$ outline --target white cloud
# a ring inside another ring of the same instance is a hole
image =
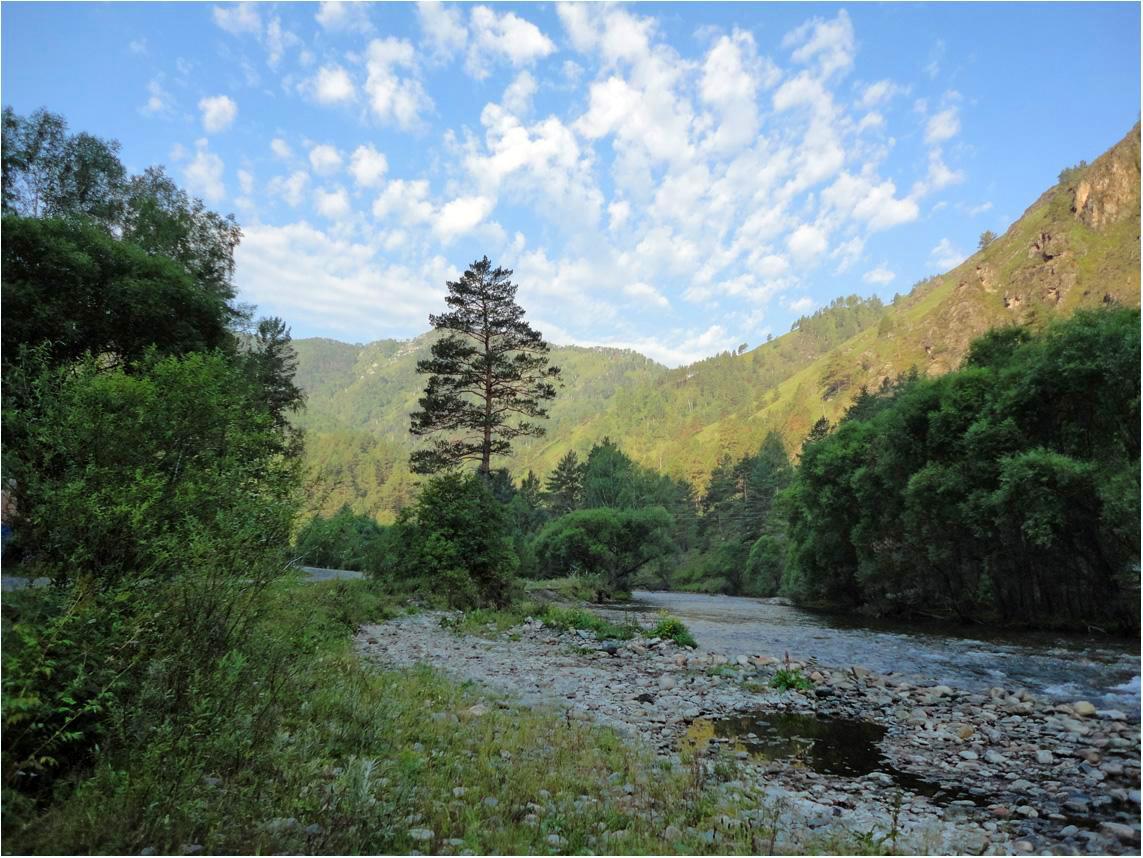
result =
[[[445,281],[458,275],[443,259],[434,256],[413,267],[393,265],[378,260],[378,246],[337,238],[303,221],[283,226],[255,224],[245,227],[243,239],[236,252],[236,283],[244,299],[258,303],[260,307],[288,318],[305,318],[314,326],[350,337],[358,337],[364,319],[370,327],[369,339],[388,333],[403,335],[425,329],[428,314],[442,307]]]
[[[442,3],[427,1],[417,3],[417,15],[425,41],[432,50],[433,55],[439,59],[447,59],[464,49],[469,34],[463,20],[462,7],[456,5],[446,6]]]
[[[254,177],[249,171],[241,169],[237,171],[237,176],[242,194],[249,195],[253,193],[254,187]]]
[[[929,168],[925,178],[917,181],[912,188],[911,196],[916,199],[964,180],[964,173],[950,168],[945,164],[940,147],[934,147],[929,154]]]
[[[896,96],[908,92],[907,88],[899,85],[888,79],[884,79],[871,84],[864,88],[859,103],[862,107],[867,109],[883,105]]]
[[[261,22],[255,3],[249,2],[242,2],[228,7],[221,7],[217,6],[213,8],[213,19],[218,26],[232,35],[253,34],[261,34]]]
[[[315,77],[309,83],[308,87],[314,99],[323,104],[335,104],[353,101],[356,94],[354,83],[348,72],[342,67],[338,65],[320,67]]]
[[[304,171],[299,170],[292,173],[288,176],[281,176],[273,178],[267,185],[267,191],[272,196],[281,198],[293,207],[297,207],[303,200],[309,181],[309,175]]]
[[[957,107],[949,107],[933,115],[927,122],[925,136],[925,141],[930,144],[943,142],[955,136],[961,130]]]
[[[848,218],[855,219],[866,224],[871,233],[913,221],[919,217],[919,207],[912,198],[897,198],[895,184],[891,181],[876,182],[874,177],[864,175],[856,176],[843,172],[832,185],[822,192],[822,202]]]
[[[620,229],[628,220],[631,214],[631,208],[630,203],[624,200],[613,201],[608,207],[609,219],[609,229],[613,231]]]
[[[184,180],[188,189],[193,193],[202,196],[207,202],[216,203],[225,198],[226,194],[223,178],[224,170],[224,162],[219,156],[209,151],[207,140],[201,139],[196,142],[196,153],[183,171]]]
[[[410,181],[404,180],[395,180],[389,182],[373,204],[372,209],[373,215],[379,219],[393,218],[403,223],[414,225],[429,221],[433,217],[434,209],[428,199],[429,189],[427,181],[421,180]]]
[[[815,302],[808,295],[788,302],[784,305],[793,312],[801,314],[809,313],[815,306]]]
[[[670,304],[669,300],[658,290],[646,283],[642,282],[637,282],[625,286],[623,290],[625,294],[643,303],[652,305],[663,308],[668,308]]]
[[[416,70],[416,53],[410,42],[392,37],[373,40],[367,49],[367,78],[365,87],[373,114],[382,122],[395,124],[406,131],[420,124],[420,115],[432,109],[433,103],[416,77],[399,75],[397,69]]]
[[[537,83],[528,70],[520,72],[505,90],[501,100],[502,106],[510,112],[518,116],[526,115],[530,111],[533,97],[537,91]]]
[[[789,235],[786,242],[787,247],[791,255],[799,264],[806,266],[817,260],[828,249],[828,242],[826,237],[820,229],[810,224],[802,224]]]
[[[492,9],[481,5],[473,8],[470,16],[472,37],[466,60],[466,69],[474,78],[483,79],[490,73],[488,67],[490,60],[501,58],[506,60],[516,67],[528,65],[556,51],[554,43],[534,24],[510,12],[498,16]]]
[[[892,282],[895,278],[896,274],[883,265],[881,265],[865,273],[862,278],[865,283],[876,285],[886,285]]]
[[[321,144],[313,147],[309,153],[309,160],[314,171],[320,175],[329,175],[338,171],[342,164],[342,156],[334,146],[327,144]]]
[[[351,207],[350,199],[345,189],[341,187],[328,190],[319,189],[314,192],[314,206],[318,213],[331,220],[340,220],[350,213]]]
[[[476,228],[493,210],[495,203],[493,199],[483,196],[459,197],[442,206],[433,225],[434,232],[446,243]]]
[[[847,12],[842,8],[834,19],[814,18],[787,34],[783,40],[783,47],[793,50],[791,56],[797,62],[805,64],[816,62],[819,72],[823,78],[852,65],[855,52],[855,41],[853,27]]]
[[[288,143],[283,138],[273,138],[270,145],[274,155],[280,159],[286,160],[291,158],[293,153]]]
[[[368,15],[368,4],[361,2],[337,2],[337,0],[325,0],[319,4],[318,12],[314,16],[315,20],[324,30],[332,32],[344,32],[349,31],[362,33],[369,32],[372,28]]]
[[[237,116],[238,110],[236,103],[229,97],[224,95],[201,98],[198,104],[201,114],[204,128],[207,133],[218,133],[223,131],[231,125]]]
[[[772,64],[759,59],[751,33],[735,29],[731,35],[720,37],[711,48],[704,61],[699,91],[701,99],[719,112],[719,124],[711,133],[707,146],[716,151],[734,150],[752,142],[758,130],[757,94],[760,89],[774,85],[780,75]]]
[[[954,246],[948,238],[942,238],[930,253],[930,260],[943,270],[954,268],[967,258],[967,254]]]
[[[993,208],[993,204],[990,200],[969,208],[967,213],[971,216],[975,216],[987,212]]]
[[[361,145],[356,148],[352,154],[350,161],[349,171],[358,187],[377,187],[382,183],[383,177],[388,168],[388,163],[385,155],[377,150],[371,145]]]
[[[174,105],[173,98],[169,92],[165,90],[158,78],[150,80],[147,86],[148,96],[147,102],[141,109],[143,113],[153,115],[168,115],[173,112]]]

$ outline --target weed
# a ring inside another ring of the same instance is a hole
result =
[[[690,631],[681,620],[665,612],[661,612],[657,623],[650,632],[652,636],[671,640],[679,645],[693,648],[697,647],[697,643]]]
[[[808,691],[814,688],[812,681],[803,675],[797,668],[783,667],[776,671],[770,682],[771,687],[782,690]]]

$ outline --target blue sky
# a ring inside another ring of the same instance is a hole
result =
[[[481,254],[515,270],[527,315],[553,342],[628,346],[672,366],[786,331],[798,316],[846,293],[891,295],[964,259],[984,229],[1002,232],[1070,164],[1093,158],[1122,137],[1140,116],[1140,12],[1138,4],[385,4],[130,4],[4,3],[2,101],[24,114],[42,106],[66,116],[72,128],[118,139],[131,170],[159,163],[215,209],[236,214],[245,231],[236,273],[242,299],[287,319],[296,336],[326,336],[352,341],[417,335],[441,306],[445,283]]]

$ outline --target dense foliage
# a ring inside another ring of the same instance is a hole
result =
[[[1132,627],[1138,624],[1140,348],[1138,311],[1116,308],[1081,313],[1034,336],[1019,328],[997,329],[974,343],[961,370],[936,379],[906,378],[876,394],[863,394],[834,432],[805,446],[790,500],[788,589],[804,599],[836,606],[860,606],[879,613],[910,613],[1027,623]]]
[[[297,436],[282,417],[301,397],[292,384],[288,329],[274,320],[247,337],[246,316],[230,304],[236,226],[186,196],[156,171],[132,180],[116,158],[117,145],[84,135],[69,136],[62,120],[43,111],[26,120],[4,111],[3,222],[3,477],[15,509],[4,551],[5,573],[50,579],[52,586],[4,598],[3,695],[3,799],[5,830],[26,841],[46,803],[83,794],[93,767],[113,760],[119,772],[140,749],[163,766],[163,786],[147,806],[154,819],[165,820],[186,797],[184,780],[198,780],[202,736],[217,736],[237,767],[264,752],[274,733],[269,715],[292,652],[268,649],[258,630],[267,585],[287,569],[286,547],[300,497]]]
[[[383,568],[398,578],[443,598],[453,607],[504,606],[511,600],[513,579],[519,563],[510,538],[508,518],[504,505],[496,498],[484,477],[470,474],[449,473],[427,480],[414,504],[402,512],[393,528],[390,553]]]

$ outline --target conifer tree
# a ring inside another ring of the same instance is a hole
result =
[[[548,508],[556,515],[563,515],[578,508],[582,497],[583,477],[583,467],[574,451],[569,451],[560,459],[555,470],[549,476],[546,483]]]
[[[491,472],[491,457],[509,454],[514,438],[543,436],[545,429],[533,420],[547,417],[546,403],[555,397],[559,368],[549,365],[549,347],[540,334],[524,320],[524,311],[515,301],[517,286],[510,281],[512,270],[494,268],[486,256],[472,264],[457,282],[447,282],[449,312],[429,317],[434,328],[447,334],[432,345],[431,358],[417,362],[417,372],[430,375],[419,410],[411,415],[411,433],[417,437],[446,432],[448,437],[434,439],[431,447],[413,452],[411,466],[416,473],[435,473],[471,461],[479,461],[478,470],[486,478]]]

